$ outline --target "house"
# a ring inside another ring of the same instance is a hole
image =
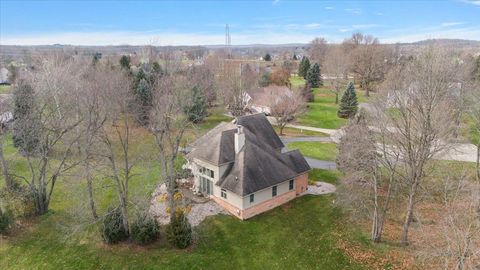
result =
[[[196,141],[192,146],[192,151],[187,156],[194,178],[194,191],[212,199],[232,214],[241,219],[247,219],[283,204],[295,198],[308,189],[308,172],[311,168],[298,150],[282,152],[284,145],[263,113],[239,117],[230,123],[221,123]]]
[[[10,74],[9,70],[3,67],[0,70],[0,85],[7,84],[7,85],[10,84],[9,78]]]
[[[265,87],[261,87],[254,89],[246,91],[247,98],[245,100],[247,101],[248,107],[252,112],[257,113],[264,113],[267,115],[271,115],[271,106],[278,100],[280,96],[285,95],[292,95],[293,93],[289,88],[285,86],[270,85]]]

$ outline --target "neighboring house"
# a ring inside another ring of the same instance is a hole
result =
[[[0,69],[0,85],[3,84],[10,84],[9,80],[9,76],[10,72],[9,73],[8,69],[4,68],[4,67]]]
[[[286,95],[290,95],[294,93],[286,86],[270,85],[266,87],[262,87],[247,91],[246,94],[248,96],[246,99],[248,103],[248,107],[252,112],[257,113],[264,113],[267,115],[271,115],[271,107],[275,102],[279,96]]]
[[[212,199],[231,213],[241,219],[247,219],[283,204],[295,198],[300,194],[307,190],[309,165],[298,150],[282,152],[284,145],[263,113],[240,117],[230,123],[221,123],[196,141],[192,146],[192,150],[187,156],[194,178],[194,191]]]

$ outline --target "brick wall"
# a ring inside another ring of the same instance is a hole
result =
[[[270,210],[287,202],[293,199],[298,195],[306,190],[308,186],[308,173],[304,173],[306,174],[299,175],[295,180],[296,185],[294,190],[281,194],[261,203],[258,204],[243,210],[238,208],[224,200],[215,196],[210,197],[218,204],[224,208],[233,215],[243,220],[250,218],[266,211]]]
[[[304,173],[304,174],[298,176],[295,181],[296,183],[296,194],[298,195],[303,192],[307,190],[308,186],[308,173]]]

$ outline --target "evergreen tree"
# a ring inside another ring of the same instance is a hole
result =
[[[480,82],[480,55],[479,55],[476,60],[475,62],[473,74],[474,80],[475,80]]]
[[[175,214],[171,220],[166,230],[167,239],[170,243],[172,245],[178,248],[184,249],[190,245],[192,240],[192,230],[191,225],[188,220],[186,216],[184,215],[183,211],[179,211],[181,212]]]
[[[123,55],[120,59],[120,65],[123,69],[127,70],[130,70],[130,64],[131,60],[129,56]]]
[[[311,85],[308,83],[307,82],[302,90],[302,95],[305,100],[305,101],[310,102],[314,102],[314,94]]]
[[[313,88],[319,87],[323,85],[323,83],[320,72],[320,66],[316,63],[308,70],[306,78],[308,84],[309,83]]]
[[[153,62],[152,67],[152,69],[153,73],[157,74],[161,74],[162,76],[163,72],[163,71],[160,65],[157,61]]]
[[[139,123],[142,125],[144,125],[148,124],[149,116],[152,105],[153,100],[152,93],[150,85],[146,79],[145,78],[141,78],[138,83],[136,90],[135,95],[136,102],[138,106],[138,115],[137,115]]]
[[[298,75],[305,78],[307,75],[307,73],[310,68],[310,62],[308,58],[304,56],[301,61],[299,66]]]
[[[357,112],[358,108],[358,102],[353,82],[350,82],[347,87],[341,99],[338,112],[337,111],[337,116],[341,118],[350,118],[355,116]]]
[[[13,117],[14,120],[13,125],[13,140],[14,146],[23,152],[28,153],[34,152],[39,142],[38,122],[37,118],[34,114],[35,99],[33,88],[28,84],[21,82],[15,89],[13,93],[14,104]]]
[[[271,56],[268,52],[264,57],[264,60],[267,61],[271,61]]]
[[[200,122],[206,117],[207,113],[207,102],[205,97],[201,91],[199,87],[195,86],[192,90],[191,103],[190,101],[189,105],[185,106],[183,110],[186,115],[191,122],[196,123]]]
[[[271,82],[270,73],[268,72],[264,72],[260,78],[258,84],[259,82],[259,86],[264,87],[265,87],[271,84]]]

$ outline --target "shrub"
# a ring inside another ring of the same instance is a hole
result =
[[[110,208],[105,216],[102,221],[101,233],[103,238],[106,243],[110,244],[114,244],[127,239],[128,237],[128,231],[126,231],[123,225],[123,220],[120,207],[115,208]]]
[[[183,211],[178,211],[173,217],[170,223],[167,228],[166,232],[169,243],[178,248],[182,249],[187,247],[191,244],[192,238],[192,229],[190,224],[188,220],[184,215]]]
[[[138,215],[138,216],[136,221],[132,224],[131,231],[131,235],[134,242],[138,244],[143,245],[150,243],[154,241],[158,238],[159,234],[159,226],[157,221],[152,216],[147,213],[142,213]]]
[[[0,208],[0,234],[5,234],[10,227],[13,222],[13,217],[10,211],[2,211]]]

